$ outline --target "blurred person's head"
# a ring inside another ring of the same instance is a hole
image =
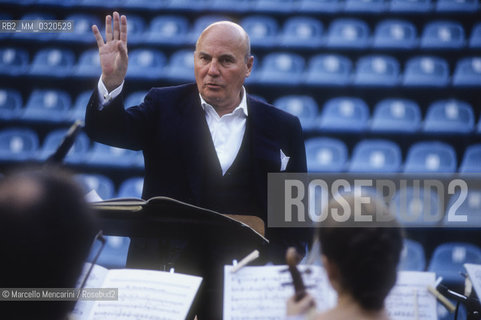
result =
[[[96,231],[94,219],[84,199],[83,192],[73,181],[69,174],[59,169],[46,168],[42,169],[27,169],[10,174],[0,180],[0,252],[1,256],[0,277],[0,287],[7,288],[73,288],[76,284]],[[57,302],[27,302],[23,303],[11,302],[0,302],[0,314],[4,315],[3,310],[14,313],[13,318],[18,319],[61,319],[74,306],[72,302]]]
[[[356,301],[363,310],[370,311],[381,311],[384,307],[384,300],[396,282],[397,269],[403,244],[402,230],[392,216],[384,202],[374,197],[369,197],[369,203],[354,203],[360,200],[351,194],[344,194],[343,196],[351,211],[351,218],[344,223],[336,222],[331,216],[325,224],[319,229],[319,238],[324,267],[326,268],[330,282],[339,295],[346,294]],[[391,221],[387,222],[373,222],[371,226],[353,226],[354,218],[353,212],[356,208],[360,210],[360,214],[371,217],[376,221],[376,217],[392,217]],[[342,212],[344,208],[337,200],[331,200],[325,210]],[[344,227],[348,224],[352,227]]]

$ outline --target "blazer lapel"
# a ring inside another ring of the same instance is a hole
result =
[[[182,161],[182,166],[185,170],[185,176],[186,176],[194,198],[194,203],[198,205],[202,197],[202,192],[205,178],[204,173],[205,163],[207,155],[208,141],[201,137],[209,137],[210,133],[206,122],[204,112],[200,105],[200,101],[197,91],[190,96],[186,98],[180,110],[180,119],[177,130],[179,137],[179,145],[182,146],[180,163]]]
[[[257,103],[248,97],[248,109],[249,119],[251,126],[251,144],[252,148],[251,153],[251,166],[253,169],[253,182],[255,183],[257,191],[256,193],[261,203],[267,206],[267,172],[279,172],[281,164],[280,159],[280,145],[278,141],[275,137],[274,129],[269,121],[268,116],[265,115],[262,108],[257,108]]]

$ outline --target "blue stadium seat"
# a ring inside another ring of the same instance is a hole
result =
[[[361,1],[357,0],[346,0],[344,9],[346,12],[361,13],[366,13],[364,12],[373,13],[381,13],[387,10],[389,7],[387,2],[383,0],[365,0]]]
[[[481,172],[481,144],[475,144],[467,147],[464,154],[459,170],[461,173],[476,172]]]
[[[412,58],[407,61],[404,73],[403,84],[406,86],[437,87],[443,87],[448,85],[449,81],[449,67],[447,61],[439,57],[427,56],[418,56]]]
[[[401,150],[397,144],[391,141],[378,139],[370,139],[366,140],[363,140],[354,147],[353,153],[349,167],[349,172],[367,172],[371,173],[376,172],[398,172],[401,166],[402,158]]]
[[[81,3],[83,7],[105,8],[121,8],[125,0],[112,0],[108,2],[104,2],[95,0],[80,0],[82,1]]]
[[[90,140],[84,132],[80,132],[76,137],[75,141],[70,150],[67,154],[64,161],[71,164],[79,164],[85,162],[85,157],[89,148]],[[42,145],[39,155],[39,160],[44,161],[55,152],[60,145],[64,138],[68,130],[64,129],[57,129],[48,133]]]
[[[54,6],[52,5],[64,7],[66,8],[74,6],[79,5],[81,4],[82,0],[65,0],[61,2],[60,2],[56,0],[36,0],[35,5],[40,6]]]
[[[29,73],[32,75],[47,77],[55,76],[53,77],[66,77],[70,75],[72,71],[75,60],[75,56],[72,50],[56,48],[52,48],[50,49],[42,49],[37,52],[35,56],[31,65]]]
[[[28,52],[24,49],[12,47],[4,47],[0,49],[0,75],[16,76],[24,74],[28,71],[28,65],[29,59]]]
[[[309,130],[318,127],[317,119],[318,117],[318,106],[315,100],[311,96],[303,95],[290,95],[288,96],[284,96],[279,98],[274,101],[273,105],[282,110],[294,115],[298,117],[304,130]]]
[[[470,58],[464,58],[458,61],[456,65],[455,71],[453,77],[453,85],[460,87],[481,87],[481,57],[472,57]]]
[[[202,11],[211,8],[212,2],[212,0],[173,0],[175,1],[170,1],[167,6],[167,9],[174,10],[178,10],[186,12],[191,11]]]
[[[339,86],[344,86],[351,83],[351,77],[352,63],[350,59],[342,55],[324,54],[321,54],[314,56],[310,59],[305,78],[305,83],[310,85]]]
[[[95,38],[91,30],[91,25],[97,25],[99,28],[101,24],[100,19],[94,15],[86,14],[73,14],[66,17],[65,20],[72,20],[74,28],[72,32],[63,32],[59,34],[57,40],[60,41],[66,41],[73,42],[86,43],[90,44]]]
[[[110,236],[104,235],[106,243],[97,260],[96,263],[97,264],[104,267],[108,269],[122,269],[126,267],[126,262],[129,248],[130,244],[130,238],[121,236]],[[100,244],[97,240],[92,247],[87,259],[87,262],[93,262],[93,260],[100,248]]]
[[[412,145],[409,149],[405,163],[405,172],[412,173],[447,173],[456,172],[457,166],[457,161],[456,154],[452,146],[449,145],[442,142],[432,141],[434,142],[418,142]]]
[[[399,223],[405,227],[432,227],[441,225],[444,212],[442,211],[443,207],[439,203],[439,198],[444,195],[439,195],[432,189],[423,188],[422,186],[417,188],[409,186],[409,187],[398,189],[395,193],[390,203],[390,208]]]
[[[32,160],[36,152],[37,152],[39,143],[37,133],[31,129],[25,128],[5,128],[0,130],[0,162],[11,161],[19,162],[28,160]]]
[[[380,22],[376,26],[374,34],[373,45],[375,48],[398,49],[414,49],[418,44],[416,27],[410,22],[406,20],[389,19]]]
[[[268,16],[256,15],[251,15],[241,20],[240,24],[245,30],[249,35],[252,47],[270,47],[275,46],[279,42],[278,29],[279,28],[277,22],[274,18]]]
[[[62,122],[70,120],[69,114],[71,106],[71,99],[69,94],[62,90],[53,90],[35,89],[31,94],[25,107],[24,114],[20,117],[24,120],[29,121],[54,122]]]
[[[426,261],[424,249],[421,243],[417,241],[409,239],[404,239],[403,244],[404,244],[403,249],[401,253],[400,262],[398,266],[398,271],[424,271],[426,266]]]
[[[350,18],[339,18],[331,22],[328,30],[327,43],[327,47],[338,48],[343,48],[362,49],[368,47],[370,43],[369,35],[370,33],[369,27],[366,22],[358,19]]]
[[[258,0],[254,2],[255,4],[253,9],[257,12],[278,13],[288,13],[292,12],[295,8],[295,1],[293,0]]]
[[[435,21],[429,23],[425,25],[421,38],[420,47],[425,49],[429,48],[448,49],[459,49],[464,47],[466,43],[465,38],[465,34],[463,26],[459,22],[451,21]]]
[[[181,82],[188,81],[195,81],[194,72],[194,53],[192,50],[185,49],[174,52],[170,58],[169,64],[167,66],[165,72],[165,77],[172,81],[177,81]]]
[[[439,100],[434,102],[429,106],[424,122],[424,131],[437,134],[442,133],[457,134],[468,134],[474,131],[474,114],[471,105],[463,101],[453,99],[449,100]]]
[[[481,264],[481,249],[475,245],[470,243],[458,242],[449,242],[438,245],[435,249],[430,260],[428,271],[435,272],[437,277],[443,277],[443,282],[448,288],[456,290],[464,286],[465,279],[460,273],[465,271],[464,264],[467,263]]]
[[[142,177],[133,177],[127,179],[120,184],[119,188],[118,197],[121,198],[141,198],[142,195],[144,178]]]
[[[304,48],[318,48],[324,43],[323,34],[323,27],[321,21],[315,18],[300,16],[294,16],[287,19],[284,24],[280,44],[286,46]]]
[[[110,199],[114,196],[114,185],[111,179],[104,175],[98,174],[81,174],[83,173],[74,175],[75,180],[80,184],[86,194],[92,190],[96,190],[97,193],[103,200]]]
[[[391,5],[390,10],[393,12],[405,12],[422,13],[426,13],[432,10],[432,7],[431,0],[391,0]]]
[[[231,12],[242,13],[250,11],[252,11],[254,6],[255,6],[255,1],[251,0],[212,0],[212,3],[210,9],[213,10],[221,12]]]
[[[100,77],[101,71],[99,53],[98,49],[90,49],[83,52],[80,56],[78,62],[74,68],[73,75],[77,77],[89,77],[96,78]]]
[[[195,44],[202,31],[208,26],[214,22],[223,21],[228,20],[226,21],[232,20],[222,15],[205,15],[199,17],[195,20],[191,29],[186,38],[186,43],[191,44]]]
[[[481,189],[466,188],[465,192],[461,193],[458,188],[456,192],[449,197],[443,221],[445,227],[451,227],[474,228],[480,229],[481,225]],[[481,172],[480,168],[480,164],[478,161],[477,169],[478,173]]]
[[[371,124],[371,130],[377,132],[384,132],[413,133],[419,130],[421,125],[421,114],[419,106],[415,101],[407,99],[388,98],[383,100],[376,104]]]
[[[344,97],[336,97],[338,98],[333,98],[327,101],[324,105],[321,116],[320,125],[322,130],[346,132],[359,132],[363,131],[367,128],[367,124],[369,117],[369,109],[366,103],[362,100],[358,98]]]
[[[170,1],[171,0],[154,0],[156,1],[148,0],[124,0],[122,6],[129,9],[154,10],[165,9]]]
[[[0,91],[0,120],[12,120],[18,118],[21,114],[23,103],[21,94],[15,89],[5,89],[1,88]]]
[[[480,22],[476,24],[475,24],[472,29],[470,38],[469,42],[469,46],[472,48],[481,48],[481,22]]]
[[[146,23],[142,17],[137,15],[129,14],[127,17],[128,39],[128,44],[130,45],[143,44],[145,41],[147,31],[146,30]]]
[[[182,16],[170,15],[163,15],[155,17],[151,22],[150,25],[145,37],[145,42],[150,43],[156,44],[171,45],[179,45],[183,44],[186,40],[187,32],[188,34],[189,23],[186,17]]]
[[[153,49],[134,49],[129,54],[129,65],[127,73],[127,78],[134,79],[159,79],[162,75],[164,66],[166,62],[166,57],[161,51]]]
[[[400,68],[399,63],[394,57],[382,55],[371,55],[362,57],[358,60],[354,77],[354,84],[360,86],[383,86],[389,87],[398,85],[399,79],[399,72]]]
[[[12,39],[17,40],[24,40],[39,41],[44,42],[51,41],[56,39],[60,33],[52,32],[54,33],[41,32],[43,33],[35,32],[19,32],[21,33],[16,33],[12,35]],[[57,18],[53,15],[48,13],[42,12],[31,12],[25,14],[18,19],[23,21],[30,20],[54,20]]]
[[[136,160],[137,152],[135,151],[111,146],[95,142],[86,161],[90,166],[107,167],[121,167],[126,168],[134,166]]]
[[[125,108],[129,108],[128,107],[140,105],[144,100],[145,95],[146,97],[147,92],[143,91],[135,91],[137,92],[130,93],[125,99],[124,104]]]
[[[437,2],[436,9],[437,11],[450,12],[456,11],[461,12],[474,12],[479,9],[479,1],[477,0],[438,0]]]
[[[85,113],[87,105],[91,96],[93,92],[92,90],[88,90],[83,92],[78,95],[73,106],[71,110],[70,118],[70,122],[74,122],[76,120],[82,120],[82,122],[85,118]]]
[[[340,140],[332,138],[322,137],[308,139],[305,144],[306,146],[306,151],[308,172],[339,172],[344,171],[348,155],[348,151],[346,145]]]
[[[317,13],[336,13],[344,9],[344,2],[340,0],[301,0],[298,7],[298,11],[302,13],[310,13],[308,14]]]
[[[304,58],[297,54],[282,52],[271,52],[264,57],[261,68],[257,77],[258,81],[265,84],[276,84],[293,85],[297,84],[301,81],[305,63]]]

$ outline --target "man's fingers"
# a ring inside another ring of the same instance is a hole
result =
[[[126,60],[128,59],[127,50],[126,46],[121,42],[118,42],[118,43],[117,47],[119,51],[122,58],[122,59]]]
[[[112,35],[112,25],[111,21],[112,17],[109,15],[107,15],[105,19],[105,24],[106,38],[106,42],[109,42],[113,40]]]
[[[104,45],[104,41],[101,34],[96,25],[93,25],[92,28],[92,30],[96,39],[97,44],[99,49]]]
[[[113,31],[113,40],[119,40],[120,38],[120,20],[118,12],[114,12],[113,15],[114,26]]]
[[[120,27],[120,40],[124,42],[127,43],[127,19],[125,15],[123,15],[121,16]]]

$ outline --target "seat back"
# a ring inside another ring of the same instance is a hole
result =
[[[462,162],[460,166],[459,171],[463,173],[472,172],[481,172],[481,144],[473,144],[475,145],[471,145],[466,148]]]
[[[386,140],[377,139],[370,139],[368,140],[363,140],[354,147],[353,154],[349,168],[349,171],[354,172],[397,172],[400,170],[402,159],[401,151],[398,145],[394,142]]]
[[[377,86],[394,86],[398,84],[399,78],[399,72],[400,68],[399,63],[394,57],[382,55],[374,55],[370,56],[361,57],[357,63],[354,81],[355,85],[370,86],[372,85]]]
[[[306,83],[312,85],[342,86],[350,83],[351,79],[352,63],[350,59],[345,56],[336,54],[321,54],[314,56],[310,59],[306,77]]]
[[[166,69],[167,77],[174,81],[195,81],[194,72],[194,54],[192,50],[184,49],[174,52],[171,57],[170,61]]]
[[[474,129],[474,114],[471,105],[466,102],[454,99],[448,100],[439,100],[432,103],[428,108],[424,124],[424,131],[434,133],[462,133],[466,134],[471,133]]]
[[[417,46],[417,31],[415,26],[410,22],[405,20],[389,19],[381,22],[377,24],[375,31],[373,42],[373,47],[378,48],[411,49]]]
[[[322,137],[308,139],[305,144],[307,160],[308,172],[340,172],[344,170],[348,155],[348,151],[346,145],[340,140],[332,138]]]
[[[280,109],[298,117],[301,123],[303,129],[312,129],[317,126],[318,108],[317,102],[311,96],[301,95],[291,95],[280,97],[274,101],[273,105]]]
[[[184,42],[188,32],[189,27],[189,23],[186,17],[178,15],[163,15],[155,17],[151,22],[150,26],[147,32],[146,42],[150,43],[169,44],[180,44]]]
[[[436,141],[432,141],[430,142],[419,142],[412,145],[408,152],[406,161],[404,171],[410,173],[445,173],[456,172],[457,166],[457,161],[456,154],[452,146],[442,142]]]
[[[369,44],[369,37],[370,31],[367,23],[361,20],[352,18],[351,19],[345,18],[340,18],[333,21],[330,25],[328,31],[327,42],[327,46],[337,48],[335,47],[358,48],[366,48]]]
[[[240,21],[240,24],[245,30],[249,35],[250,40],[253,47],[258,47],[256,46],[265,47],[272,46],[276,44],[278,40],[278,30],[279,28],[276,20],[269,16],[255,15],[251,15],[253,16],[248,16]]]
[[[258,81],[264,83],[277,84],[292,85],[297,84],[300,82],[304,68],[305,62],[303,57],[297,54],[282,52],[273,52],[266,55],[263,59],[261,68],[258,75]]]
[[[142,177],[133,177],[127,179],[120,184],[119,188],[118,197],[121,198],[141,198],[142,195],[144,178]]]
[[[87,193],[94,189],[97,193],[103,200],[112,198],[114,194],[114,185],[111,179],[106,176],[99,174],[77,174],[73,177],[80,185],[83,189],[85,193]]]
[[[21,94],[17,90],[13,89],[0,89],[0,119],[5,120],[10,120],[15,119],[19,117],[21,113],[23,104]]]
[[[70,75],[74,66],[75,58],[73,51],[67,49],[53,48],[47,49],[42,49],[38,51],[35,55],[32,63],[30,68],[30,72],[32,75],[47,76],[65,77]]]
[[[422,244],[414,240],[408,239],[404,239],[403,244],[403,249],[401,255],[400,262],[398,266],[398,270],[403,271],[424,271],[426,266],[426,261],[424,248],[423,248]]]
[[[421,38],[420,44],[421,48],[461,48],[465,46],[465,32],[463,26],[459,22],[453,21],[435,21],[427,24],[424,28]]]
[[[27,72],[29,59],[28,53],[26,50],[14,47],[2,47],[0,50],[0,74],[15,76],[23,74]]]
[[[367,127],[367,123],[369,116],[369,109],[366,103],[361,98],[345,97],[337,97],[329,100],[325,103],[322,111],[320,123],[322,130],[337,131],[354,131],[359,132],[365,130]]]
[[[323,42],[322,34],[323,32],[323,26],[320,20],[314,18],[301,16],[294,16],[289,18],[285,21],[282,33],[281,40],[281,45],[291,46],[296,47],[304,47],[315,48],[320,46]]]
[[[36,132],[31,129],[23,128],[18,128],[8,128],[0,130],[0,161],[18,161],[32,160],[38,150],[39,140]]]
[[[71,148],[67,154],[65,158],[65,162],[78,164],[84,162],[90,144],[90,140],[84,132],[80,132],[77,136]],[[55,152],[62,142],[68,130],[64,129],[58,129],[50,132],[46,136],[41,149],[40,155],[39,157],[41,161],[45,160]]]
[[[399,132],[412,133],[418,131],[421,125],[421,114],[419,106],[415,101],[401,98],[388,98],[382,100],[376,104],[373,117],[371,124],[371,130],[378,132]]]
[[[447,61],[441,58],[430,56],[418,56],[412,58],[407,61],[404,73],[403,84],[406,86],[416,86],[439,87],[446,86],[449,82],[449,67]]]
[[[463,58],[457,62],[453,78],[453,85],[457,86],[470,87],[474,86],[481,87],[481,57],[470,57],[468,58]]]
[[[69,114],[71,106],[71,99],[69,94],[62,90],[53,90],[37,89],[32,92],[28,101],[25,107],[25,111],[22,118],[29,121],[57,122],[68,121],[69,119]]]

